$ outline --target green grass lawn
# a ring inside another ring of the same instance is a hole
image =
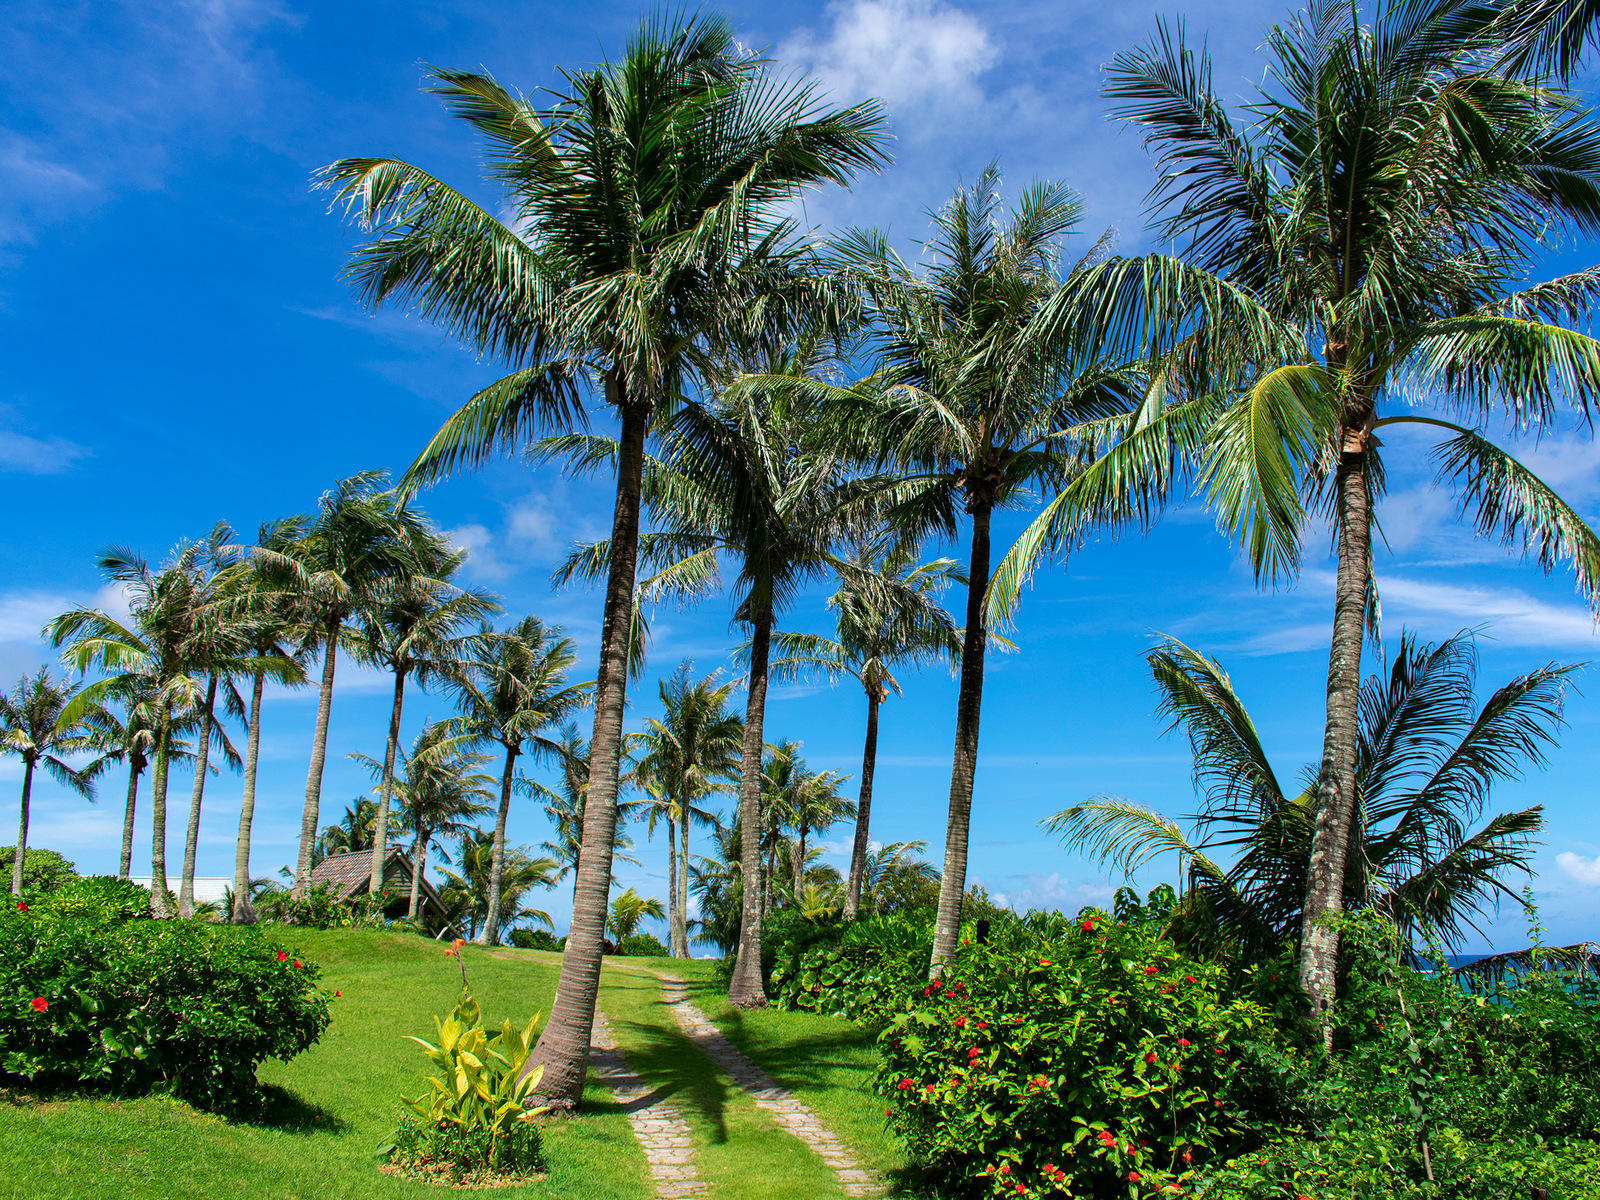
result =
[[[429,1064],[404,1035],[432,1036],[434,1015],[447,1013],[459,995],[460,977],[438,943],[397,933],[294,931],[286,939],[321,967],[324,986],[343,992],[321,1043],[289,1063],[264,1063],[259,1076],[271,1091],[267,1114],[254,1123],[231,1122],[165,1099],[0,1099],[0,1198],[23,1200],[226,1200],[235,1196],[266,1200],[439,1197],[439,1189],[379,1174],[373,1151],[386,1142],[398,1116],[397,1095],[416,1093]],[[605,971],[601,1003],[630,1062],[650,1081],[675,1093],[696,1140],[699,1173],[712,1184],[711,1200],[796,1200],[840,1194],[824,1164],[741,1094],[729,1092],[708,1061],[679,1034],[651,977],[613,968]],[[709,963],[663,960],[623,960],[672,971],[690,981],[692,999],[746,1051],[833,1127],[866,1166],[893,1172],[903,1161],[880,1125],[881,1104],[867,1089],[872,1067],[871,1035],[842,1022],[795,1013],[738,1013],[711,987]],[[547,1125],[548,1175],[538,1182],[493,1192],[496,1197],[631,1200],[651,1196],[642,1153],[607,1090],[590,1088],[583,1117]],[[514,951],[481,952],[468,949],[468,978],[489,1026],[548,1010],[556,976],[556,956]]]

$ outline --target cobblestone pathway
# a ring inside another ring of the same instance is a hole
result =
[[[621,1056],[605,1018],[597,1011],[591,1040],[590,1072],[610,1089],[623,1107],[635,1135],[644,1152],[658,1200],[680,1200],[703,1193],[708,1185],[696,1176],[689,1127],[665,1099],[657,1097]]]
[[[860,1168],[847,1148],[809,1109],[734,1046],[700,1011],[687,1001],[684,981],[670,975],[652,972],[661,982],[662,996],[682,1032],[784,1129],[809,1146],[833,1170],[846,1197],[881,1196],[884,1187],[871,1173]]]

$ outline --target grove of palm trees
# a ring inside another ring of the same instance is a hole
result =
[[[0,943],[0,1108],[19,1196],[421,1195],[437,1184],[533,1196],[1455,1198],[1590,1197],[1600,1172],[1600,942],[1583,889],[1600,885],[1585,657],[1600,618],[1593,405],[1600,404],[1600,118],[1590,101],[1600,10],[1565,0],[1323,2],[1268,18],[1242,81],[1197,14],[1154,17],[1073,87],[1139,153],[1145,198],[1113,214],[1082,155],[1022,176],[982,144],[929,185],[930,140],[895,105],[961,105],[994,49],[976,10],[904,0],[834,4],[831,51],[807,27],[765,50],[716,10],[594,15],[591,55],[553,61],[537,38],[473,69],[429,59],[396,121],[406,155],[335,114],[317,127],[310,227],[339,299],[295,318],[456,357],[435,378],[418,350],[372,370],[407,390],[403,404],[348,390],[313,414],[286,390],[228,442],[237,488],[152,470],[74,518],[95,537],[79,590],[0,597],[0,615],[28,613],[26,670],[0,698],[0,747],[19,808]],[[183,499],[181,535],[140,516],[154,474]],[[928,32],[928,59],[904,71],[890,46]],[[1017,115],[1065,57],[1007,93]],[[294,461],[344,464],[306,486]]]

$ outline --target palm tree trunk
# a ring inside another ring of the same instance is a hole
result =
[[[677,876],[678,872],[677,850],[676,821],[669,809],[666,823],[669,852],[669,953],[673,958],[681,957],[679,949],[680,915],[678,904]]]
[[[129,751],[130,771],[125,810],[119,868],[119,878],[130,879],[131,872],[138,780],[146,762],[139,754]]]
[[[489,872],[486,891],[486,912],[484,926],[475,940],[482,945],[498,945],[498,937],[505,852],[505,834],[511,795],[516,747],[508,745],[502,783],[502,790],[493,839]]]
[[[375,897],[383,890],[387,850],[387,838],[394,770],[402,716],[405,671],[396,667],[394,696],[383,770],[380,786],[380,798],[374,825],[372,862],[369,880],[369,893]]]
[[[688,800],[683,805],[680,816],[681,824],[681,833],[679,851],[680,856],[679,869],[677,874],[680,957],[690,958],[687,937],[687,914],[689,873],[688,868],[688,858],[690,819],[690,806],[693,800]]]
[[[296,895],[304,895],[307,889],[313,847],[316,839],[320,813],[320,790],[326,754],[326,746],[336,662],[338,635],[342,621],[338,618],[330,618],[326,623],[324,634],[324,658],[315,729],[304,799],[301,833],[293,888]]]
[[[881,701],[875,688],[867,691],[868,707],[867,725],[855,828],[846,894],[844,915],[848,919],[854,919],[858,912],[869,839],[869,822],[878,733],[879,708]]]
[[[178,902],[178,915],[187,919],[194,915],[193,886],[197,852],[198,834],[205,779],[208,766],[209,744],[214,718],[214,709],[218,679],[213,672],[209,678],[198,743],[185,844],[185,850]]]
[[[411,886],[408,910],[408,919],[415,921],[419,919],[419,913],[422,879],[425,868],[425,860],[427,844],[430,839],[419,830],[414,842]]]
[[[166,865],[166,802],[170,760],[171,714],[170,707],[164,707],[160,717],[161,725],[158,735],[156,758],[152,786],[152,831],[151,910],[153,918],[163,919],[172,917],[175,911],[169,898]]]
[[[30,758],[26,762],[20,805],[19,830],[15,845],[12,868],[11,891],[13,895],[20,895],[22,891],[31,791],[31,781],[35,762]]]
[[[956,952],[965,882],[970,821],[977,754],[986,641],[985,598],[990,575],[990,506],[981,503],[974,506],[966,618],[958,696],[958,706],[948,810],[945,851],[930,966],[930,979],[939,977],[943,963]]]
[[[1324,1013],[1335,998],[1339,941],[1337,932],[1323,921],[1326,916],[1342,909],[1346,865],[1352,842],[1356,816],[1355,771],[1357,752],[1361,658],[1370,571],[1371,513],[1363,429],[1347,430],[1347,440],[1358,438],[1362,449],[1343,456],[1336,479],[1339,524],[1334,625],[1330,650],[1324,747],[1317,783],[1317,818],[1313,838],[1302,921],[1299,981],[1310,1000],[1313,1018],[1322,1023],[1325,1042],[1332,1036]]]
[[[793,877],[793,892],[798,907],[798,898],[803,886],[805,866],[806,844],[806,829],[802,826],[797,831],[797,836],[794,848],[794,861],[791,865]]]
[[[253,924],[256,919],[250,900],[250,882],[249,864],[260,737],[260,722],[264,685],[264,673],[258,669],[254,674],[247,740],[241,807],[236,845],[234,900],[230,921],[237,924]]]
[[[759,879],[761,871],[760,838],[764,706],[767,689],[770,640],[773,618],[770,611],[754,613],[745,732],[742,749],[740,796],[740,824],[755,836],[743,838],[742,869],[745,880]],[[761,973],[762,902],[757,890],[745,888],[742,901],[740,934],[736,963],[729,990],[730,1002],[741,1008],[764,1007],[768,1004]]]
[[[594,726],[590,746],[590,770],[571,922],[551,1015],[523,1072],[544,1066],[544,1074],[537,1088],[540,1103],[575,1111],[580,1104],[586,1075],[609,900],[617,809],[618,782],[636,571],[644,447],[652,403],[644,396],[630,401],[619,372],[607,379],[607,389],[621,400],[617,487],[602,632],[602,654],[596,681]]]

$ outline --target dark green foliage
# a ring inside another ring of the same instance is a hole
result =
[[[878,1090],[889,1100],[889,1121],[951,1196],[1013,1195],[1021,1182],[1029,1195],[1120,1196],[1159,1194],[1169,1185],[1188,1190],[1201,1167],[1236,1153],[1257,1141],[1245,1100],[1260,1087],[1253,1060],[1240,1052],[1246,1041],[1272,1038],[1269,1016],[1259,1004],[1229,995],[1226,971],[1217,965],[1186,958],[1159,932],[1171,889],[1163,889],[1124,920],[1090,909],[1073,918],[1041,913],[999,922],[982,945],[967,930],[943,977],[912,993],[881,1036]]]
[[[548,929],[530,929],[518,927],[510,932],[509,939],[513,947],[520,949],[554,951],[562,949],[561,943]]]
[[[770,975],[769,993],[777,1007],[817,1012],[867,1023],[886,1020],[925,980],[932,946],[931,929],[932,909],[924,909],[914,913],[862,918],[856,921],[790,922],[781,943],[773,936],[774,965]]]
[[[254,1069],[267,1057],[287,1060],[315,1043],[329,1023],[328,998],[316,987],[317,969],[255,927],[232,927],[194,921],[117,920],[100,915],[86,901],[55,912],[46,907],[0,910],[0,1074],[24,1077],[36,1086],[98,1086],[129,1095],[164,1089],[201,1107],[249,1112],[260,1100]]]
[[[621,940],[617,946],[616,954],[620,956],[647,957],[668,957],[669,951],[654,935],[644,934],[635,934]]]
[[[25,850],[22,885],[24,894],[47,891],[78,877],[73,863],[68,861],[59,853],[51,850],[29,847]],[[0,847],[0,865],[9,873],[15,856],[15,846]]]
[[[113,921],[148,919],[150,914],[150,889],[115,876],[89,876],[64,880],[50,890],[28,895],[29,906],[38,915],[61,919]]]
[[[429,1125],[409,1114],[402,1116],[387,1158],[409,1172],[456,1182],[486,1181],[490,1178],[520,1177],[535,1174],[541,1167],[543,1146],[540,1128],[535,1122],[513,1122],[504,1133],[496,1137],[491,1130],[444,1121]]]

